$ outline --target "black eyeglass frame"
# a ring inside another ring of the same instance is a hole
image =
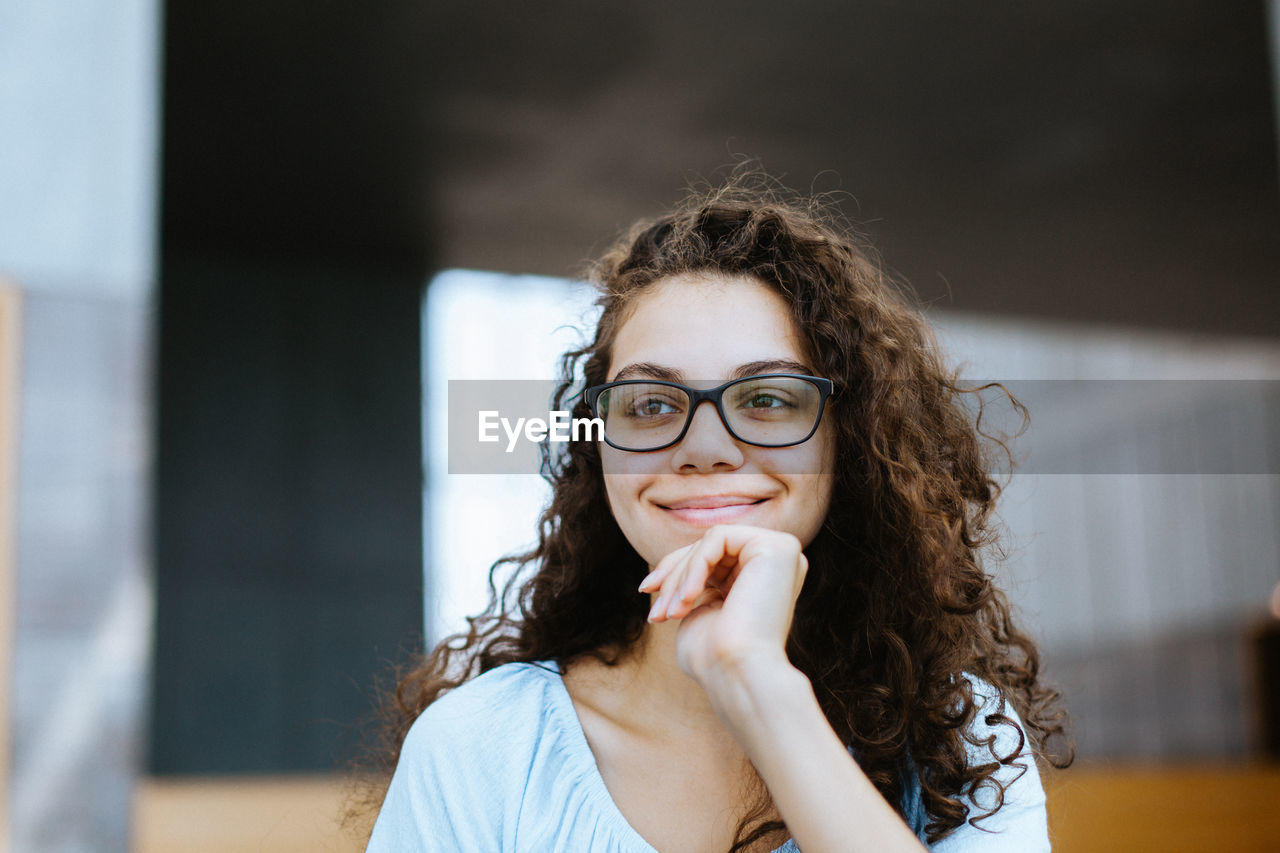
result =
[[[808,441],[816,432],[821,422],[827,399],[835,393],[833,380],[801,374],[781,373],[767,373],[735,379],[713,388],[697,389],[674,382],[654,379],[627,379],[590,387],[584,390],[584,397],[593,417],[602,419],[598,409],[598,401],[601,394],[610,388],[626,385],[659,385],[676,388],[684,392],[690,399],[688,412],[683,426],[677,436],[668,443],[656,447],[637,450],[619,445],[608,438],[607,430],[602,433],[606,443],[617,449],[629,452],[653,452],[669,448],[682,441],[688,430],[699,405],[704,401],[712,402],[727,432],[736,440],[752,446],[771,448],[792,447]],[[803,438],[782,444],[769,444],[751,441],[740,437],[731,426],[723,408],[722,397],[727,389],[740,383],[771,378],[787,378],[804,380],[817,387],[819,394],[819,404],[812,428]]]

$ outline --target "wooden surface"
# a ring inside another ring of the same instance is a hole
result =
[[[1129,766],[1082,765],[1061,773],[1049,783],[1050,822],[1054,853],[1139,853],[1156,850],[1160,853],[1273,853],[1280,850],[1280,765],[1239,765]]]
[[[1134,766],[1083,765],[1056,775],[1049,783],[1050,820],[1054,853],[1218,853],[1274,853],[1280,849],[1280,765]],[[238,777],[221,779],[144,780],[135,793],[133,853],[311,853],[315,851],[360,851],[361,842],[337,824],[347,794],[342,779],[323,777]]]
[[[136,853],[306,853],[354,853],[363,849],[363,843],[339,825],[347,793],[346,784],[342,778],[319,776],[219,778],[143,779],[134,796],[131,849]]]
[[[12,728],[9,713],[16,618],[16,505],[18,430],[17,411],[20,367],[21,299],[16,287],[0,277],[0,852],[9,850],[9,814]]]

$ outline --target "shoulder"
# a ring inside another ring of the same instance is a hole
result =
[[[500,849],[504,834],[514,827],[525,796],[525,781],[548,732],[560,724],[555,715],[548,713],[558,672],[546,664],[512,663],[489,670],[440,697],[421,713],[409,730],[371,838],[369,850]]]
[[[1016,710],[994,685],[965,672],[975,700],[975,713],[964,734],[970,766],[996,765],[994,772],[979,785],[965,792],[971,818],[997,810],[974,825],[967,822],[931,848],[938,853],[984,853],[1048,851],[1046,800],[1035,758],[1033,745]]]
[[[966,740],[971,764],[994,762],[1003,764],[1024,755],[1030,756],[1031,742],[1026,733],[1019,715],[1013,705],[993,684],[965,672],[962,677],[968,682],[974,698],[974,715],[965,732]]]
[[[487,671],[443,695],[424,710],[413,723],[403,745],[401,762],[428,759],[443,752],[452,757],[467,756],[469,766],[482,767],[485,757],[512,758],[522,740],[536,737],[546,719],[545,710],[550,702],[550,692],[555,686],[550,678],[559,678],[558,673],[541,663],[510,663]]]
[[[542,703],[553,684],[550,679],[560,677],[553,664],[540,663],[512,663],[500,665],[477,676],[444,694],[424,710],[415,721],[411,733],[437,726],[452,726],[460,724],[472,727],[483,718],[502,713],[505,718],[513,708],[536,707]]]

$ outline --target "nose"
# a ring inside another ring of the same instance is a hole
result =
[[[681,442],[676,447],[671,466],[678,471],[712,472],[718,470],[732,470],[741,466],[744,461],[741,447],[729,432],[713,403],[705,399],[695,409],[689,426]]]

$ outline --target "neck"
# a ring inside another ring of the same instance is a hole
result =
[[[641,637],[623,658],[621,665],[626,670],[623,691],[627,705],[633,709],[636,717],[652,725],[661,727],[670,733],[681,732],[700,738],[729,733],[716,714],[702,687],[678,666],[676,654],[676,637],[680,621],[669,621],[657,624],[647,623]]]

